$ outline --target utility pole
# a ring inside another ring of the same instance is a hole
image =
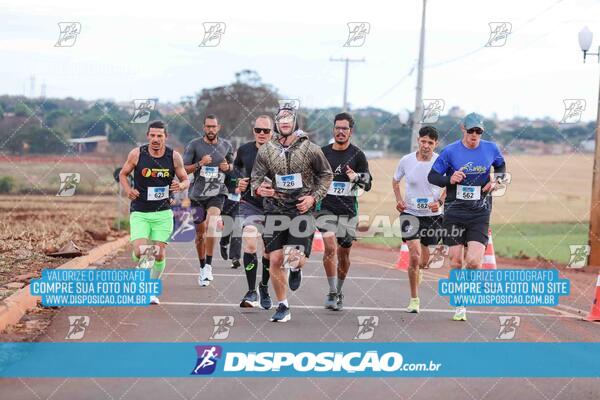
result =
[[[343,104],[342,111],[348,111],[347,92],[348,85],[348,81],[349,63],[352,62],[364,62],[365,60],[364,58],[360,59],[352,59],[345,57],[347,58],[337,58],[339,59],[330,58],[330,61],[335,62],[344,62],[345,64],[345,70],[344,87]]]
[[[412,129],[411,140],[411,152],[416,151],[417,147],[417,143],[418,133],[421,127],[421,122],[423,118],[423,100],[422,96],[423,84],[424,55],[425,47],[425,31],[426,9],[426,0],[423,0],[423,4],[421,28],[419,53],[418,64],[418,70],[416,92],[415,112],[414,112]]]

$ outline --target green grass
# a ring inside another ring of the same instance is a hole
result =
[[[526,256],[532,258],[539,257],[564,263],[568,263],[570,256],[569,245],[588,244],[588,229],[587,220],[583,223],[544,223],[492,224],[492,230],[494,247],[497,255],[505,257],[519,257]],[[376,237],[360,239],[362,243],[385,245],[393,247],[399,247],[401,243],[400,238],[385,238],[377,235]]]

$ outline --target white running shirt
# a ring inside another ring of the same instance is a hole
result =
[[[430,184],[427,177],[438,155],[437,153],[433,153],[432,158],[428,161],[417,161],[416,152],[413,152],[402,157],[396,169],[394,176],[394,181],[399,181],[404,177],[406,180],[406,192],[404,198],[407,207],[405,212],[415,216],[433,216],[442,214],[442,206],[437,213],[433,213],[427,206],[427,203],[439,200],[443,188]]]

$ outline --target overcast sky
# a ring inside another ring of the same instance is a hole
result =
[[[47,84],[47,97],[104,98],[126,101],[136,98],[158,97],[162,101],[176,101],[201,89],[231,83],[237,70],[254,69],[286,97],[299,98],[305,107],[341,106],[343,90],[343,63],[329,61],[330,57],[366,58],[366,63],[351,63],[349,78],[349,101],[353,107],[375,106],[394,112],[404,108],[414,109],[416,71],[408,75],[417,58],[422,1],[271,1],[157,2],[97,1],[15,1],[0,1],[0,70],[2,74],[1,94],[29,94],[30,75],[35,75],[38,95],[42,81]],[[591,48],[597,49],[600,44],[600,0],[526,1],[428,0],[424,98],[445,100],[445,110],[454,105],[489,116],[495,111],[501,119],[515,116],[563,118],[563,99],[586,99],[587,106],[582,119],[596,119],[600,70],[595,55],[584,65],[576,36],[585,24],[596,34]],[[81,22],[81,31],[73,47],[54,47],[59,35],[58,21]],[[509,22],[513,28],[503,47],[484,47],[490,36],[489,22]],[[344,47],[348,34],[347,22],[368,22],[371,29],[361,47]],[[217,47],[198,47],[204,37],[203,22],[225,22],[226,28]]]

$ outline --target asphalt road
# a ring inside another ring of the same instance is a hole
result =
[[[572,280],[571,297],[562,299],[560,307],[469,308],[468,322],[451,322],[452,310],[446,299],[437,296],[437,279],[448,275],[443,269],[426,271],[420,294],[422,310],[420,314],[404,313],[409,293],[406,273],[392,268],[396,255],[393,251],[357,247],[353,250],[350,276],[345,285],[345,310],[341,312],[326,310],[322,307],[328,288],[319,254],[314,254],[305,267],[302,287],[289,296],[293,320],[284,324],[275,324],[268,321],[274,310],[240,309],[239,303],[246,290],[243,268],[234,270],[216,254],[213,270],[215,280],[209,287],[201,288],[197,285],[197,259],[191,242],[169,245],[169,256],[163,280],[163,293],[160,306],[97,308],[62,308],[39,341],[63,342],[69,330],[68,316],[77,315],[89,316],[90,322],[81,341],[98,342],[206,342],[212,339],[216,318],[227,316],[234,321],[227,337],[218,341],[358,342],[367,340],[381,342],[499,342],[500,316],[518,316],[520,320],[513,341],[546,342],[599,341],[600,325],[582,321],[581,314],[588,311],[596,281],[581,275]],[[489,379],[411,378],[376,379],[372,378],[302,378],[284,379],[276,378],[86,379],[0,379],[0,399],[242,399],[314,398],[335,399],[511,399],[598,399],[600,395],[600,379],[567,379],[493,378]],[[358,338],[359,318],[376,316],[379,324],[364,339]],[[104,268],[132,268],[129,250],[124,250]]]

